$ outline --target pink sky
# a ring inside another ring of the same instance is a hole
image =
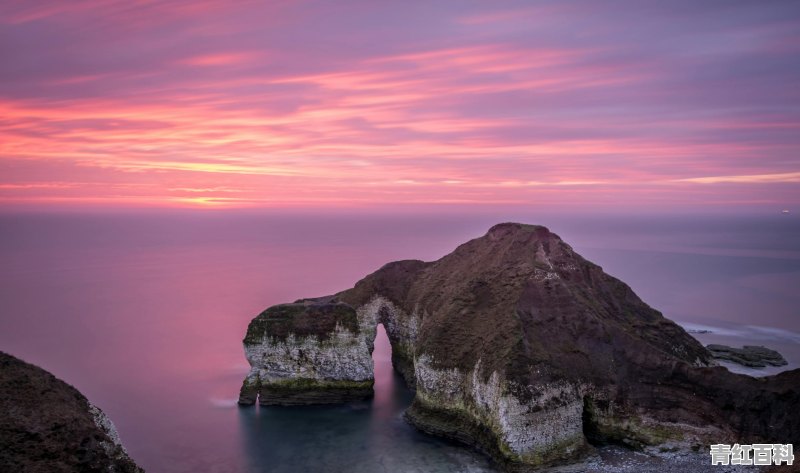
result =
[[[9,0],[0,4],[0,203],[1,209],[120,207],[381,207],[488,204],[602,209],[641,208],[687,209],[753,207],[775,210],[799,207],[800,191],[800,2],[757,2],[637,1],[511,2],[428,1],[254,2],[202,1],[185,2],[85,0],[53,3]]]

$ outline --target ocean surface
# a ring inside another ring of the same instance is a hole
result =
[[[524,213],[456,215],[289,214],[232,212],[163,212],[114,214],[0,214],[0,349],[44,368],[78,388],[113,419],[131,456],[150,472],[414,472],[493,471],[485,458],[451,443],[421,434],[403,422],[402,413],[413,397],[390,367],[390,347],[381,326],[373,358],[376,364],[375,397],[372,401],[332,407],[286,408],[238,408],[235,403],[241,381],[248,367],[240,344],[249,320],[269,305],[338,292],[389,261],[400,259],[438,259],[466,240],[482,235],[492,224],[510,220],[547,225],[583,255],[627,283],[652,306],[692,330],[711,331],[695,335],[705,343],[761,344],[781,351],[793,367],[800,366],[800,218],[780,213],[748,216],[589,216]],[[752,371],[753,376],[773,373],[775,369]]]

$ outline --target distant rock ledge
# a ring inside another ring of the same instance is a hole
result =
[[[506,223],[493,226],[486,235],[463,244],[435,262],[408,260],[389,263],[339,294],[270,307],[250,322],[243,346],[251,368],[241,388],[240,404],[289,404],[344,401],[369,395],[374,376],[371,358],[377,323],[384,325],[391,344],[393,365],[417,393],[406,415],[407,420],[423,431],[462,442],[486,453],[509,472],[580,461],[595,445],[618,444],[637,449],[705,451],[711,443],[800,442],[800,369],[760,379],[734,374],[716,364],[708,351],[686,331],[643,302],[629,287],[582,257],[556,235],[543,226]]]
[[[697,329],[687,328],[686,331],[691,334],[708,334],[713,333],[711,330],[707,329]]]
[[[763,368],[767,366],[784,366],[788,364],[784,357],[777,351],[761,346],[746,345],[741,348],[736,348],[718,344],[710,344],[706,346],[714,359],[728,361],[747,367],[754,368]]]
[[[50,473],[85,472],[96,473],[144,473],[128,455],[121,443],[113,423],[100,409],[90,403],[79,391],[40,368],[22,361],[8,354],[0,352],[0,472]]]

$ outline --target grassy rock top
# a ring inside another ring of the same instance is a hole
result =
[[[245,344],[260,344],[265,335],[269,338],[283,341],[291,334],[298,338],[315,336],[321,341],[327,340],[334,332],[337,325],[355,334],[360,333],[356,311],[352,306],[342,303],[297,302],[289,304],[282,304],[270,307],[253,319],[249,325],[244,341]]]
[[[603,272],[601,267],[584,259],[557,235],[544,226],[502,222],[494,226],[483,236],[462,244],[451,253],[434,262],[402,261],[389,264],[358,282],[354,288],[338,294],[338,298],[356,307],[367,302],[376,294],[386,297],[407,313],[416,311],[423,319],[416,352],[429,354],[440,368],[471,369],[480,360],[484,378],[496,371],[522,386],[565,379],[598,384],[619,384],[628,376],[616,368],[620,359],[632,360],[631,365],[685,362],[690,363],[710,361],[709,353],[681,328],[644,303],[626,284]]]

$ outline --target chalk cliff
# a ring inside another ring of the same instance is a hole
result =
[[[371,397],[374,378],[371,354],[377,326],[364,309],[357,310],[345,303],[327,303],[316,300],[305,300],[290,304],[284,304],[268,308],[250,323],[244,343],[246,356],[252,368],[244,382],[240,395],[240,404],[252,404],[258,399],[262,405],[284,405],[326,403],[334,403]]]
[[[44,370],[0,351],[0,471],[7,472],[46,473],[76,472],[103,473],[140,473],[144,471],[135,464],[123,447],[113,423],[100,409],[93,405],[77,390]]]
[[[383,322],[392,345],[394,366],[417,392],[405,417],[423,431],[459,440],[485,452],[511,471],[578,460],[594,444],[619,443],[635,448],[703,448],[710,443],[758,440],[783,443],[800,440],[800,417],[787,415],[800,407],[800,370],[760,380],[733,374],[715,364],[707,350],[681,328],[644,303],[627,285],[603,272],[602,268],[582,258],[555,234],[540,226],[509,223],[494,226],[485,236],[469,241],[436,262],[408,261],[392,262],[358,282],[353,288],[331,296],[272,307],[252,321],[243,344],[252,369],[244,383],[239,401],[243,404],[262,403],[335,402],[365,395],[371,386],[372,366],[369,358],[377,324]]]

